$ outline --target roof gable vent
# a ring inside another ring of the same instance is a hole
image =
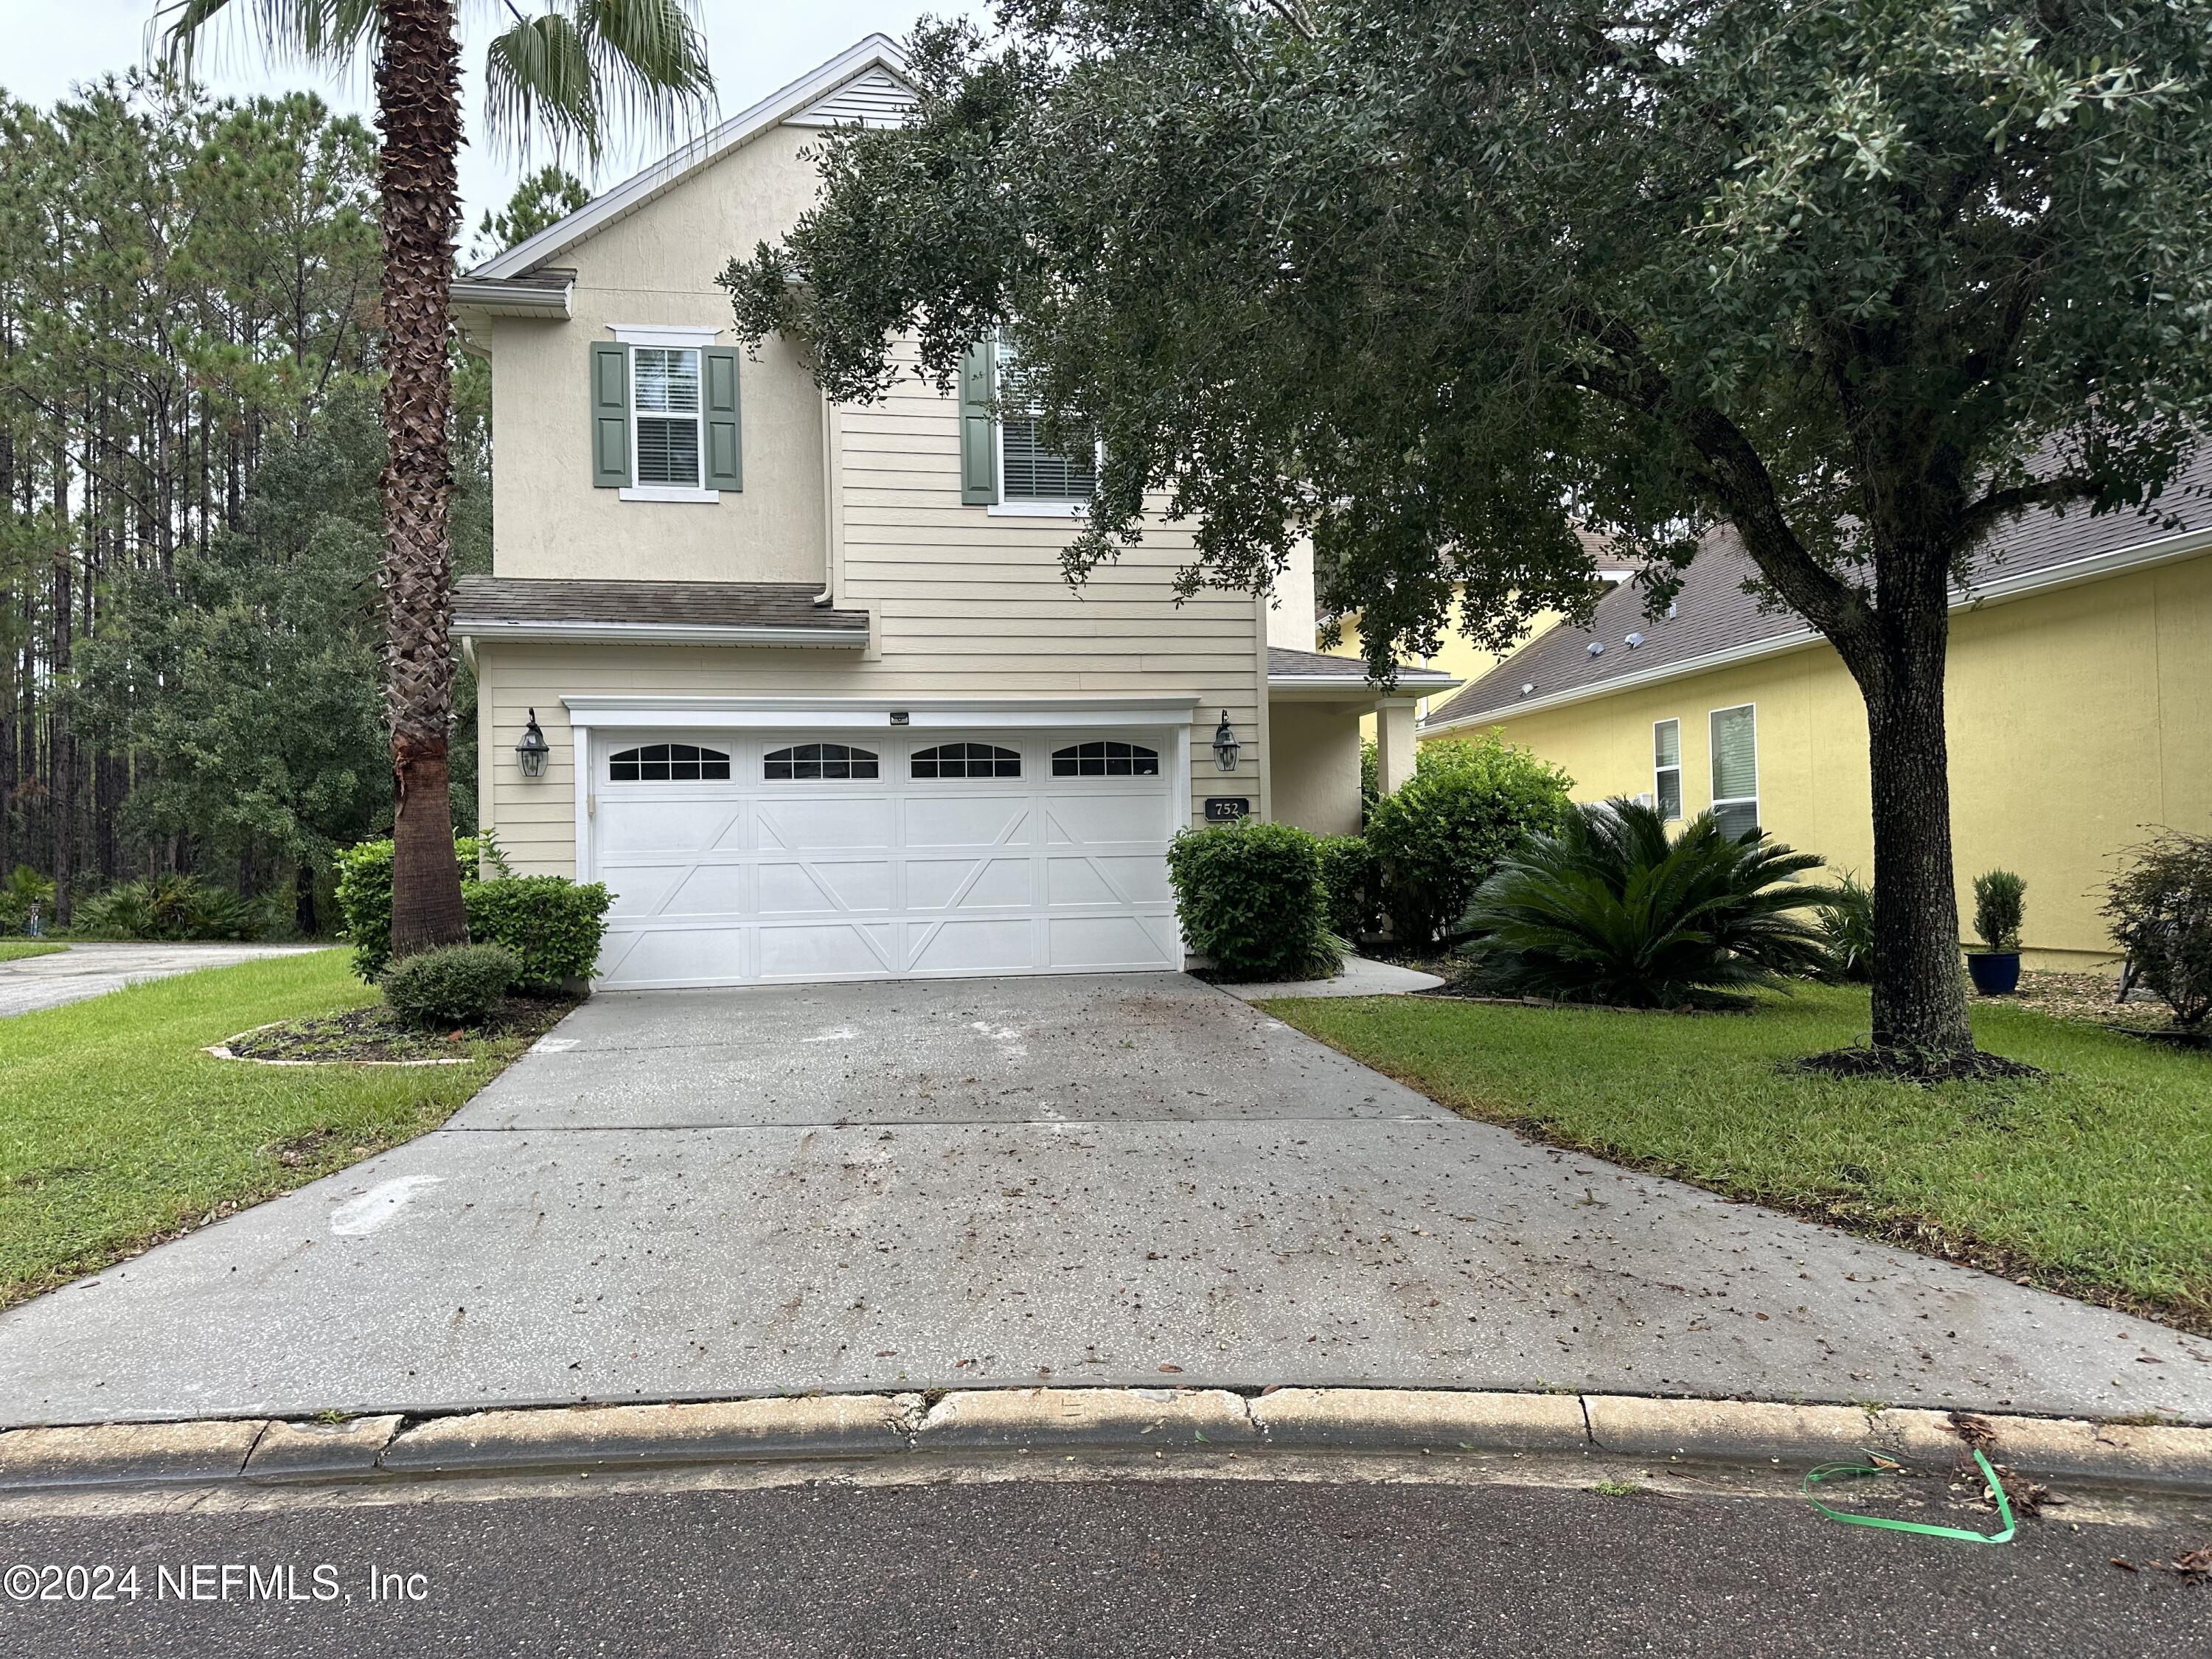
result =
[[[787,118],[784,125],[817,127],[859,125],[870,127],[902,126],[918,101],[913,90],[879,65],[868,69],[805,109]]]

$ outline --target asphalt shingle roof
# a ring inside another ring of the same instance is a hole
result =
[[[533,624],[702,627],[772,627],[846,632],[867,629],[866,612],[813,605],[816,590],[807,584],[532,579],[467,576],[455,582],[454,633]]]
[[[1789,611],[1765,611],[1742,586],[1756,569],[1730,532],[1711,538],[1686,572],[1671,617],[1646,617],[1643,589],[1625,582],[1601,600],[1587,629],[1557,626],[1536,638],[1429,714],[1427,727],[1509,714],[1517,706],[1571,691],[1591,690],[1725,651],[1807,633],[1807,623]],[[2188,461],[2149,514],[2115,513],[2092,518],[2085,507],[2029,514],[1995,537],[1977,562],[1974,575],[1979,582],[2033,574],[2212,525],[2212,447]]]
[[[1368,672],[1364,659],[1271,646],[1268,650],[1268,672],[1270,679],[1336,679],[1348,677],[1364,681]],[[1449,682],[1453,677],[1442,671],[1399,664],[1397,674],[1401,684],[1416,685]]]

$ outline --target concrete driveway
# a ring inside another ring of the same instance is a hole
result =
[[[1221,1384],[1384,1382],[1729,1395],[2212,1419],[2212,1343],[1578,1157],[1462,1120],[1237,1000],[1181,975],[814,987],[595,998],[437,1133],[0,1316],[0,1422],[474,1406],[1025,1382]]]
[[[325,945],[203,943],[99,942],[71,944],[60,952],[0,963],[0,1018],[61,1006],[118,989],[131,983],[264,957],[329,948]]]

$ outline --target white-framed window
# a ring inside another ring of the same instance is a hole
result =
[[[1710,717],[1712,807],[1724,830],[1736,836],[1760,827],[1755,705],[1746,704],[1711,711]]]
[[[663,743],[637,746],[611,754],[609,762],[610,782],[649,782],[726,781],[731,775],[729,755],[721,750],[683,743]]]
[[[916,779],[939,779],[1018,778],[1022,775],[1022,757],[1018,750],[980,742],[950,742],[918,750],[910,756],[910,775]]]
[[[1122,776],[1157,776],[1160,774],[1158,752],[1151,747],[1113,739],[1085,741],[1052,751],[1052,771],[1054,777]]]
[[[640,489],[700,489],[702,486],[702,416],[701,391],[701,349],[691,347],[636,345],[630,349],[632,425],[632,476]]]
[[[1681,782],[1680,725],[1679,719],[1668,719],[1654,722],[1653,732],[1655,789],[1653,798],[1656,811],[1664,821],[1673,822],[1683,817]]]
[[[768,781],[869,781],[879,778],[879,758],[874,751],[839,743],[807,743],[775,749],[763,755],[763,776]]]
[[[1025,376],[1009,342],[1002,335],[997,345],[997,459],[999,507],[1006,511],[1073,515],[1096,493],[1097,454],[1067,456],[1048,449],[1042,444],[1039,422],[1024,412]]]

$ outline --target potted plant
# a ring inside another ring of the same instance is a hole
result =
[[[2016,874],[1999,868],[1974,878],[1974,930],[1982,942],[1980,948],[1969,947],[1966,961],[1977,992],[1985,995],[2010,994],[2017,987],[2020,971],[2021,931],[2024,916],[2024,880]]]

